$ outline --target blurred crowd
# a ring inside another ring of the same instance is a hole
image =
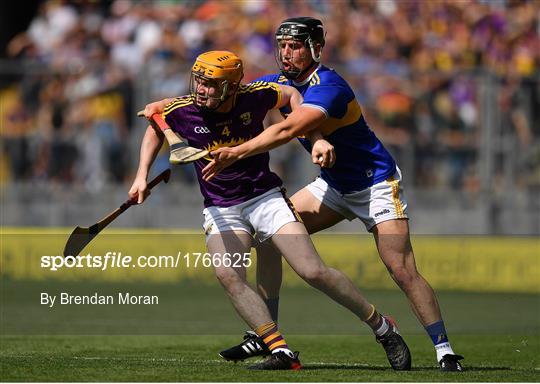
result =
[[[419,187],[444,187],[472,191],[480,190],[481,147],[489,134],[496,179],[509,173],[513,181],[523,186],[540,177],[540,2],[533,0],[324,0],[144,1],[117,0],[113,2],[79,1],[44,1],[26,31],[12,38],[6,53],[16,67],[0,65],[2,161],[4,179],[72,183],[96,191],[106,183],[130,181],[137,162],[138,144],[142,136],[142,124],[134,120],[135,112],[151,100],[187,93],[190,64],[199,53],[212,49],[227,49],[238,53],[246,63],[245,81],[276,70],[273,33],[281,20],[291,16],[311,15],[322,19],[327,31],[323,62],[336,68],[352,85],[372,128],[408,172],[410,182]],[[294,178],[292,162],[309,161],[309,157],[297,155],[297,146],[288,146],[275,155],[275,166],[286,180]],[[185,173],[186,180],[193,182],[193,174]],[[165,153],[159,161],[166,161]]]

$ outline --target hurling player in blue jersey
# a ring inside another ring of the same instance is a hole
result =
[[[285,20],[276,31],[276,58],[282,73],[262,77],[260,80],[293,86],[304,96],[303,104],[288,115],[284,121],[268,127],[261,135],[241,145],[212,152],[214,159],[203,171],[204,177],[209,179],[233,162],[272,149],[297,137],[316,162],[322,166],[320,177],[290,198],[311,234],[332,226],[345,219],[351,220],[359,218],[374,236],[380,257],[394,280],[407,296],[415,314],[434,343],[437,361],[443,371],[461,371],[460,356],[455,354],[450,345],[434,291],[417,270],[409,235],[407,208],[401,183],[401,173],[394,160],[368,126],[353,91],[344,79],[333,70],[321,64],[321,56],[325,41],[325,34],[321,20],[309,17],[298,17]],[[281,279],[281,261],[277,252],[269,246],[259,248],[258,282],[274,320],[276,320]],[[237,346],[221,353],[232,358],[245,358],[259,353],[242,353],[243,349]],[[256,336],[248,332],[242,345],[258,343]],[[310,133],[311,142],[301,136]],[[284,115],[291,111],[282,107]],[[314,136],[320,138],[312,145]],[[385,339],[378,338],[384,346]]]
[[[282,183],[279,177],[269,170],[269,153],[261,153],[247,159],[238,161],[210,180],[203,180],[202,169],[212,160],[203,158],[194,162],[201,193],[204,197],[204,226],[208,252],[219,260],[214,266],[217,277],[229,296],[236,310],[253,330],[260,342],[255,348],[270,354],[269,358],[252,367],[256,369],[301,369],[298,356],[289,349],[263,300],[247,283],[245,259],[254,240],[273,244],[301,278],[351,311],[371,328],[375,334],[391,341],[394,348],[385,352],[394,369],[410,369],[411,361],[408,347],[386,318],[379,314],[354,285],[343,273],[325,265],[316,251],[307,232],[281,188]],[[157,112],[148,105],[144,113],[148,117],[160,111],[170,127],[195,147],[210,149],[239,144],[263,132],[263,120],[269,110],[291,104],[294,108],[301,104],[301,96],[293,87],[260,81],[244,85],[239,83],[243,76],[242,61],[234,54],[227,51],[212,51],[198,55],[191,73],[191,94],[173,99],[166,106],[159,103]],[[130,197],[141,203],[148,193],[147,182],[148,171],[163,142],[163,136],[149,126],[142,142],[138,172],[129,193]],[[241,262],[231,262],[231,255],[243,255]]]

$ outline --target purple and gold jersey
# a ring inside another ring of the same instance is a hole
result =
[[[229,113],[220,113],[208,111],[198,108],[190,95],[177,98],[165,107],[163,115],[168,125],[193,147],[212,150],[222,147],[236,146],[260,134],[263,130],[263,121],[268,111],[274,108],[280,102],[281,94],[278,85],[259,81],[241,86],[237,92],[235,105]],[[264,153],[237,161],[223,170],[209,181],[203,181],[202,176],[202,169],[210,162],[209,158],[200,159],[194,163],[205,207],[215,206],[222,207],[228,207],[239,204],[258,196],[273,188],[283,185],[281,179],[269,169],[269,153]]]
[[[334,146],[336,157],[335,165],[331,168],[321,168],[321,177],[332,187],[343,193],[348,193],[362,190],[387,179],[396,172],[396,164],[392,157],[368,126],[365,120],[360,106],[355,97],[354,93],[345,80],[332,69],[320,65],[303,83],[296,83],[280,74],[267,75],[257,79],[292,86],[298,90],[304,98],[303,104],[320,110],[328,117],[319,128],[325,139]],[[311,145],[309,141],[303,138],[298,138],[307,151],[311,153]],[[287,108],[281,108],[284,113],[290,112]]]

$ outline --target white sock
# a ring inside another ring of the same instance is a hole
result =
[[[449,342],[439,344],[435,345],[435,349],[437,357],[437,361],[440,362],[444,356],[444,355],[451,354],[455,354],[452,349],[452,348]]]
[[[380,336],[382,336],[389,330],[390,326],[389,322],[388,322],[384,316],[381,316],[382,320],[382,324],[378,329],[374,331],[375,335]]]
[[[291,358],[294,358],[294,353],[290,350],[286,348],[277,348],[272,351],[272,354],[280,352],[284,352],[286,354]]]

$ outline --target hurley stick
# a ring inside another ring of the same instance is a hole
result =
[[[67,241],[64,250],[64,257],[71,256],[76,257],[92,239],[121,214],[127,210],[130,207],[137,204],[136,200],[129,199],[123,203],[120,207],[115,210],[90,227],[81,227],[77,226],[73,231]],[[169,168],[148,183],[148,189],[150,190],[158,184],[163,181],[167,183],[170,177],[171,172]]]
[[[193,162],[206,156],[210,153],[208,150],[199,149],[189,146],[179,138],[177,134],[171,129],[161,116],[160,114],[156,113],[151,116],[148,120],[154,129],[162,131],[169,144],[170,152],[169,162],[172,164],[185,164]],[[144,117],[144,111],[139,111],[137,116]]]

